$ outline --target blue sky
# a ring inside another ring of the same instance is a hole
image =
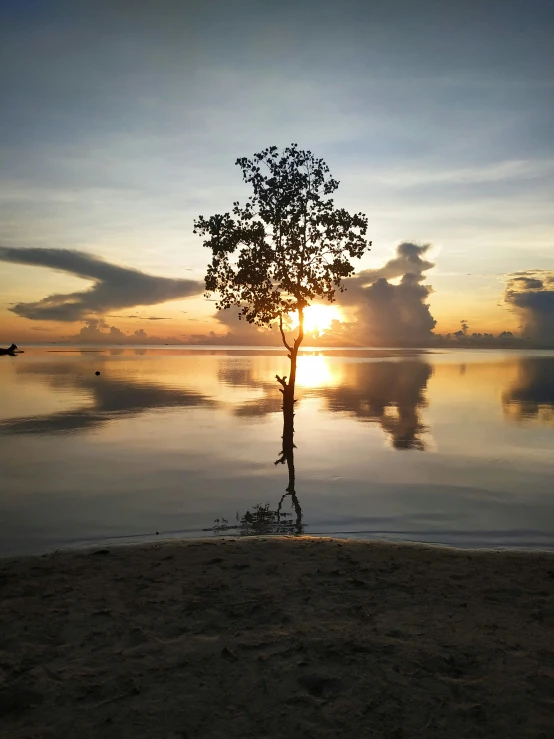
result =
[[[434,289],[429,302],[439,330],[452,330],[465,317],[476,331],[517,326],[521,317],[502,298],[508,274],[519,270],[554,270],[554,75],[554,3],[537,0],[383,2],[303,0],[285,2],[181,1],[48,2],[41,0],[3,1],[0,37],[0,88],[3,112],[0,118],[0,245],[75,249],[160,276],[201,280],[208,255],[192,232],[193,218],[230,208],[232,201],[247,194],[233,161],[272,144],[284,146],[294,141],[325,159],[340,182],[336,204],[368,213],[373,249],[359,268],[377,268],[389,260],[399,242],[431,243],[435,267],[426,277]],[[0,299],[0,320],[11,332],[28,332],[31,321],[9,313],[9,304],[87,288],[81,277],[40,267],[0,262],[0,271],[9,286]],[[171,322],[171,336],[183,336],[194,327],[196,333],[214,329],[213,305],[195,297],[155,307]],[[40,324],[56,336],[68,329],[51,322]],[[118,323],[125,332],[136,329],[132,319]]]

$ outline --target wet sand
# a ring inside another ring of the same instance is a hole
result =
[[[188,739],[250,737],[366,737],[404,739],[414,737],[492,739],[554,737],[554,555],[546,553],[482,552],[330,539],[251,538],[164,543],[0,560],[0,736],[12,739],[139,738]]]

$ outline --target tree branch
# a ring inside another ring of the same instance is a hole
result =
[[[292,351],[292,347],[287,343],[285,334],[283,328],[283,324],[282,313],[280,313],[279,316],[279,327],[283,343],[286,349],[290,352]]]
[[[286,377],[288,376],[283,376],[282,378],[278,375],[274,376],[276,377],[277,381],[281,384],[283,388],[286,388],[287,386]]]
[[[294,341],[294,349],[296,354],[304,338],[304,304],[302,304],[302,307],[298,306],[298,317],[299,321],[297,338]]]

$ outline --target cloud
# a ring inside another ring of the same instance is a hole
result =
[[[421,284],[425,277],[424,272],[434,267],[433,263],[424,258],[430,247],[430,244],[420,245],[409,243],[402,243],[397,247],[396,256],[379,269],[366,270],[345,281],[346,291],[340,296],[339,305],[352,306],[357,320],[356,324],[350,326],[347,332],[356,343],[385,345],[393,343],[418,343],[431,337],[436,321],[431,314],[427,301],[432,292],[431,286]],[[400,284],[392,284],[389,280],[401,277]]]
[[[152,316],[146,317],[135,314],[129,315],[110,315],[107,317],[114,318],[121,318],[132,319],[143,320],[156,321],[163,320],[161,321],[169,320],[173,320],[169,317],[162,317]]]
[[[152,337],[142,328],[137,329],[131,333],[126,333],[114,325],[109,325],[105,319],[97,318],[86,320],[77,334],[64,336],[61,338],[65,341],[80,344],[138,344],[142,344],[146,343],[159,345],[166,344],[183,344],[183,341],[174,336]]]
[[[425,272],[436,265],[425,257],[430,248],[429,244],[420,245],[404,242],[396,248],[396,255],[381,268],[364,270],[357,275],[344,281],[346,292],[336,294],[337,306],[347,308],[356,317],[354,322],[333,321],[331,328],[319,337],[310,337],[310,343],[319,346],[343,344],[367,345],[414,344],[423,342],[431,337],[436,321],[431,314],[427,300],[433,291],[430,286],[421,284],[425,278]],[[237,310],[229,309],[217,312],[214,316],[224,333],[212,332],[208,334],[189,336],[190,343],[281,346],[281,337],[275,324],[264,330],[239,319]],[[401,277],[398,285],[388,281]]]
[[[217,320],[226,333],[221,339],[235,343],[279,345],[282,341],[275,325],[267,327],[259,327],[240,318],[238,312],[232,309],[220,311],[215,315]]]
[[[518,286],[522,290],[528,290],[541,289],[544,287],[544,283],[540,280],[535,278],[521,276],[513,278],[513,284]]]
[[[212,331],[208,334],[192,334],[189,338],[190,343],[207,344],[242,345],[281,346],[281,338],[276,326],[264,327],[259,327],[239,318],[238,309],[231,308],[219,311],[213,316],[224,333]],[[199,319],[187,319],[191,322]]]
[[[69,249],[39,248],[13,248],[0,246],[0,260],[33,266],[39,266],[68,273],[94,282],[93,286],[86,290],[72,293],[51,295],[36,302],[19,303],[8,309],[19,316],[35,320],[52,320],[68,322],[97,318],[111,311],[142,305],[155,305],[171,300],[197,295],[203,291],[204,285],[200,281],[153,276],[134,269],[111,264],[97,256]]]
[[[102,319],[89,319],[80,330],[77,335],[72,338],[88,343],[95,343],[99,341],[112,341],[119,342],[129,337],[118,328],[114,326],[110,326]]]
[[[546,270],[528,270],[509,274],[504,295],[505,302],[516,310],[524,326],[524,335],[529,338],[544,345],[554,345],[554,271]]]
[[[367,270],[360,272],[357,276],[364,284],[373,283],[381,278],[388,280],[393,279],[409,274],[417,276],[419,282],[424,278],[423,272],[433,268],[435,264],[423,258],[430,248],[430,244],[419,245],[407,242],[403,242],[397,246],[396,252],[396,256],[379,269]]]

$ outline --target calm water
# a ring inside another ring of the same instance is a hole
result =
[[[258,503],[275,509],[288,483],[287,467],[273,465],[281,447],[280,395],[273,375],[287,370],[281,351],[110,348],[97,351],[28,348],[18,357],[0,357],[0,553],[29,552],[103,541],[132,541],[161,536],[208,536],[216,518],[232,524]],[[296,428],[296,489],[306,532],[435,542],[465,546],[554,547],[554,352],[450,351],[427,353],[345,351],[307,352],[299,359]],[[284,499],[282,512],[292,511],[291,498]]]

